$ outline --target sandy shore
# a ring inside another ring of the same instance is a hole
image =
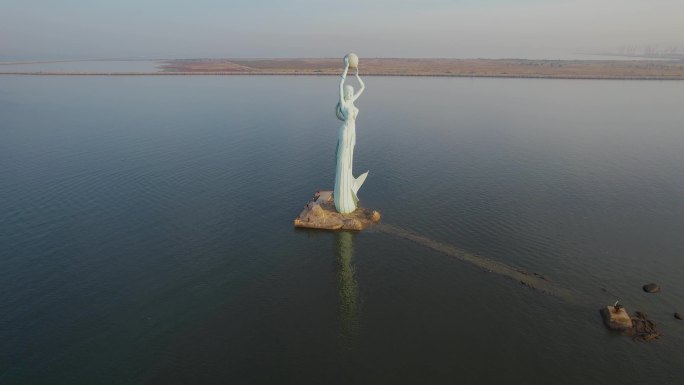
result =
[[[546,78],[579,79],[635,79],[658,80],[684,80],[684,61],[640,60],[534,60],[512,59],[411,59],[373,58],[361,60],[360,73],[365,76],[425,76],[472,77]],[[103,72],[5,71],[0,65],[0,74],[27,75],[126,75],[321,75],[339,75],[341,71],[341,59],[190,59],[162,61],[158,72]]]

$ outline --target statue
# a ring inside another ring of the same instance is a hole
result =
[[[356,140],[355,121],[359,111],[354,105],[354,101],[363,93],[365,86],[358,74],[358,56],[350,53],[344,59],[345,66],[339,86],[339,101],[336,107],[337,118],[344,122],[339,129],[336,153],[336,169],[334,190],[318,190],[304,207],[298,216],[294,220],[294,227],[331,230],[360,231],[380,221],[382,217],[378,211],[366,208],[358,207],[358,191],[368,175],[368,171],[356,178],[352,175],[353,165],[353,154]],[[362,87],[356,95],[352,86],[344,84],[349,68],[356,68],[356,78]],[[339,239],[352,241],[344,235]]]
[[[358,73],[358,57],[352,53],[345,56],[344,61],[345,66],[339,86],[339,100],[336,110],[337,117],[344,122],[339,129],[336,157],[336,170],[334,190],[333,195],[335,208],[339,213],[348,214],[356,210],[358,202],[357,192],[367,177],[368,171],[354,179],[352,172],[354,147],[356,142],[355,121],[359,110],[354,106],[354,102],[363,93],[365,86]],[[356,78],[362,87],[355,95],[352,85],[344,85],[349,67],[356,69]]]

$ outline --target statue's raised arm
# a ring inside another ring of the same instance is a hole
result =
[[[364,91],[365,89],[365,85],[359,75],[359,69],[357,64],[355,76],[361,87],[359,91],[354,95],[353,100],[354,101],[356,101],[361,95]]]
[[[349,67],[349,61],[348,57],[345,56],[344,61],[345,67],[343,72],[341,76],[341,79],[339,85],[339,102],[342,103],[344,99],[344,85]]]

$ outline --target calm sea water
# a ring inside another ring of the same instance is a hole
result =
[[[524,287],[515,281],[377,229],[357,234],[294,230],[292,220],[315,190],[333,187],[336,132],[336,77],[2,77],[0,86],[0,384],[378,383],[677,384],[684,378],[684,322],[673,319],[674,311],[684,312],[684,82],[368,77],[366,92],[359,101],[355,172],[371,171],[359,195],[363,205],[381,210],[384,222],[498,262],[545,275],[557,286],[573,290],[573,298],[559,298]],[[603,329],[598,309],[619,299],[631,311],[642,310],[657,322],[664,337],[654,343],[637,343]],[[658,282],[664,290],[655,296],[640,290],[648,282]]]

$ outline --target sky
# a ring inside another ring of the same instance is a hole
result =
[[[0,60],[37,59],[134,58],[233,58],[286,57],[337,57],[346,52],[357,52],[361,57],[532,58],[564,59],[576,54],[615,51],[624,46],[677,46],[684,51],[684,0],[364,0],[331,1],[327,0],[185,0],[0,0]]]

